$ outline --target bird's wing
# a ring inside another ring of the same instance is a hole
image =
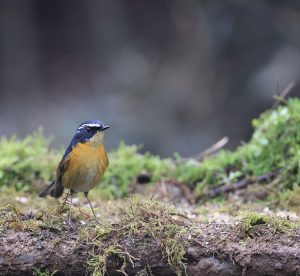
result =
[[[67,156],[63,158],[59,164],[56,175],[55,187],[54,188],[51,192],[51,196],[56,198],[60,197],[63,193],[64,188],[62,184],[62,178],[64,173],[68,166],[70,158],[69,159],[69,155],[67,155]]]
[[[67,155],[67,156],[63,158],[59,164],[56,174],[56,182],[61,182],[62,177],[64,173],[68,166],[70,158],[70,154]]]
[[[40,197],[44,197],[48,195],[49,194],[53,197],[57,198],[61,196],[63,192],[63,188],[64,189],[61,181],[62,179],[63,174],[67,167],[69,162],[69,159],[67,155],[67,158],[63,158],[60,163],[57,170],[56,175],[56,180],[54,181],[39,194]]]

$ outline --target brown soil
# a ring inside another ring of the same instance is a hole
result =
[[[232,224],[218,223],[200,224],[185,223],[189,231],[186,237],[187,244],[185,259],[187,275],[300,275],[300,233],[284,233],[276,231],[268,225],[258,225],[251,232],[246,234],[241,223]],[[71,228],[62,227],[62,229],[41,229],[35,232],[7,229],[0,236],[0,275],[34,275],[34,270],[43,271],[47,268],[51,272],[57,271],[55,275],[85,275],[90,273],[87,263],[92,247],[79,235],[79,228]],[[161,240],[154,237],[138,237],[133,236],[122,238],[119,242],[119,247],[129,254],[114,254],[107,260],[107,275],[114,275],[137,275],[144,275],[148,274],[157,275],[175,275],[174,271],[169,266],[165,255],[163,254]],[[86,227],[92,237],[95,231],[93,226]],[[108,244],[115,237],[110,237],[104,242]],[[96,248],[95,252],[101,254],[101,248]]]

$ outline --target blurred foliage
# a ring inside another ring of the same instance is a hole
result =
[[[280,183],[279,192],[288,189],[293,189],[300,181],[300,173],[299,168],[300,162],[300,99],[291,99],[284,105],[280,106],[274,110],[268,110],[262,114],[259,118],[253,120],[254,134],[248,143],[244,143],[234,151],[223,150],[213,157],[208,157],[201,164],[194,161],[186,162],[180,162],[176,169],[176,174],[179,180],[188,183],[193,183],[197,186],[197,191],[200,195],[208,185],[217,185],[235,182],[247,176],[258,176],[278,171],[279,175],[276,180]]]
[[[139,174],[143,173],[151,175],[150,183],[154,183],[163,178],[175,179],[196,188],[196,195],[200,195],[209,187],[232,183],[249,176],[258,176],[274,172],[278,172],[272,193],[269,197],[281,195],[282,199],[292,201],[296,198],[293,192],[299,191],[300,173],[299,167],[300,163],[300,99],[290,99],[284,104],[275,109],[266,110],[258,119],[253,120],[254,133],[250,141],[239,146],[235,151],[223,150],[213,156],[209,156],[200,163],[192,159],[186,160],[176,154],[174,159],[170,158],[161,158],[148,152],[144,154],[139,153],[140,146],[122,144],[109,154],[110,165],[98,189],[100,195],[106,198],[116,198],[128,195],[131,186]],[[15,186],[17,190],[31,188],[32,192],[42,189],[41,184],[49,181],[55,177],[56,167],[63,153],[49,149],[49,140],[44,137],[40,130],[20,141],[15,137],[0,139],[0,186]]]
[[[50,179],[54,178],[56,170],[56,167],[59,161],[59,156],[58,151],[49,149],[49,145],[50,139],[46,139],[43,134],[41,129],[31,135],[28,135],[25,139],[21,140],[14,136],[8,138],[4,137],[0,138],[0,187],[5,186],[13,186],[18,190],[25,190],[40,182],[46,182]]]
[[[170,159],[162,159],[158,156],[149,153],[141,154],[137,152],[141,147],[134,145],[126,145],[122,142],[118,148],[110,153],[109,158],[110,165],[106,172],[102,181],[101,182],[101,193],[106,197],[112,198],[113,197],[120,197],[128,194],[129,187],[140,173],[146,173],[151,175],[151,182],[155,182],[161,178],[170,175],[175,168],[174,162]]]

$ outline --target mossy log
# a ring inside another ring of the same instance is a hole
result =
[[[185,240],[185,261],[186,271],[182,270],[182,274],[193,275],[300,275],[300,242],[298,232],[288,233],[281,233],[271,228],[267,225],[259,225],[249,233],[244,232],[242,224],[219,224],[213,223],[207,224],[203,223],[189,230]],[[41,229],[33,232],[20,229],[6,229],[0,236],[0,275],[50,275],[55,271],[54,275],[90,275],[95,272],[90,265],[91,254],[101,254],[102,250],[89,243],[82,235],[82,228],[70,229],[66,228],[57,229]],[[118,241],[119,250],[108,255],[106,262],[106,275],[177,275],[169,264],[167,256],[162,250],[163,246],[161,239],[151,236],[143,237],[127,236]],[[91,237],[95,231],[94,227],[85,227]],[[112,236],[104,242],[110,244]],[[100,270],[98,275],[103,275]],[[47,274],[41,274],[47,270]]]

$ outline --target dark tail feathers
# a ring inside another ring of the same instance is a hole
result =
[[[50,194],[50,196],[56,198],[60,197],[63,193],[64,188],[63,187],[61,183],[53,181],[48,187],[39,194],[39,197],[45,197]]]

